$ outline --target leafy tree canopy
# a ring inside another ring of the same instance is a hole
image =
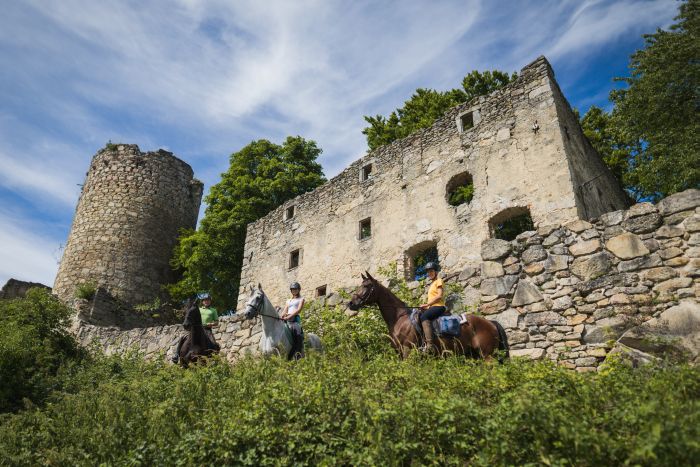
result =
[[[472,100],[476,97],[488,94],[512,81],[518,74],[509,75],[498,70],[481,72],[473,70],[462,79],[462,89],[454,89],[442,92],[430,89],[418,88],[410,99],[405,102],[404,106],[392,112],[388,118],[380,115],[363,117],[370,124],[362,131],[366,136],[369,149],[373,149],[405,137],[417,130],[429,127],[450,108],[460,103]]]
[[[670,194],[700,185],[700,39],[700,0],[691,0],[682,4],[674,25],[667,31],[661,30],[645,36],[646,47],[631,55],[630,77],[616,79],[627,84],[626,88],[612,91],[610,97],[615,106],[610,115],[593,106],[581,120],[587,136],[628,190],[638,199],[657,199]]]
[[[322,151],[315,142],[298,136],[288,138],[281,146],[266,140],[254,141],[231,156],[229,170],[222,174],[222,180],[212,187],[206,199],[207,208],[199,230],[186,232],[180,238],[171,264],[183,272],[182,280],[169,286],[170,293],[176,298],[183,298],[206,289],[213,295],[215,306],[222,308],[235,306],[238,293],[246,230],[248,224],[262,217],[286,201],[315,188],[325,181],[321,165],[315,162]]]

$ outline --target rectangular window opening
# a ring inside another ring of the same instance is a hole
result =
[[[295,250],[290,253],[289,258],[289,269],[293,269],[298,267],[299,266],[300,254],[300,250]]]
[[[292,205],[287,208],[285,212],[285,220],[287,220],[293,218],[295,214],[295,206]]]
[[[371,237],[371,218],[368,218],[361,221],[360,220],[359,227],[359,239],[362,240],[366,239]]]
[[[317,288],[316,289],[316,297],[320,297],[328,295],[327,294],[327,285],[324,285]]]
[[[373,165],[372,164],[368,164],[362,167],[361,178],[362,181],[365,181],[371,178],[372,174]]]
[[[474,117],[473,112],[469,112],[460,116],[461,126],[462,131],[466,131],[474,127]]]

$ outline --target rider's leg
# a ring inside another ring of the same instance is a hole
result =
[[[172,358],[171,359],[173,363],[178,363],[179,359],[179,356],[181,348],[187,336],[182,336],[179,341],[176,348],[175,352]]]
[[[297,360],[303,357],[303,336],[301,326],[299,323],[293,322],[289,325],[291,331],[292,337],[292,345],[291,358]]]
[[[422,328],[424,335],[425,344],[422,351],[432,352],[436,349],[433,344],[434,337],[433,335],[432,320],[442,316],[445,312],[446,308],[443,306],[432,306],[421,313],[420,318]]]

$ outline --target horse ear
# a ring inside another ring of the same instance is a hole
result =
[[[260,283],[258,283],[258,290],[262,291],[262,287]]]
[[[365,271],[366,275],[367,273],[367,278],[373,281],[375,281],[375,280],[368,271]]]
[[[365,276],[365,275],[361,273],[361,277],[364,281],[365,280],[368,278],[366,277]]]
[[[254,294],[254,287],[251,283],[250,288],[251,295],[253,292]]]

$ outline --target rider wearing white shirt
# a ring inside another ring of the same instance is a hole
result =
[[[300,295],[301,285],[297,282],[293,282],[290,286],[291,298],[287,300],[285,307],[282,313],[281,318],[287,322],[292,335],[292,347],[289,358],[298,359],[304,357],[303,331],[301,325],[300,313],[304,305],[304,298]]]

